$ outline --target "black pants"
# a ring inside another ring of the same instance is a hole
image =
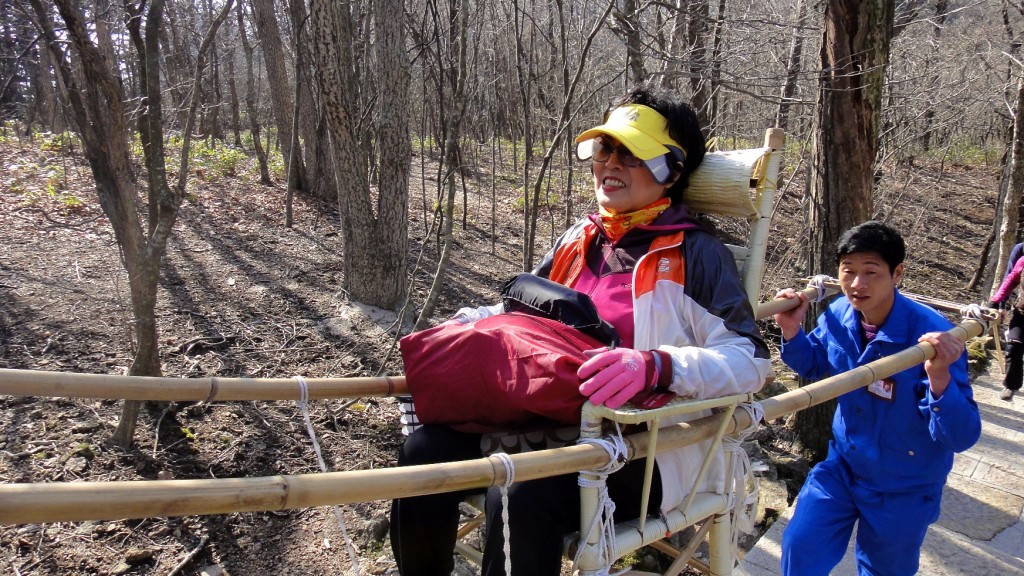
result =
[[[579,530],[579,500],[578,473],[515,483],[508,489],[511,561],[513,576],[556,576],[560,573],[564,535]],[[459,519],[459,502],[472,491],[462,491],[393,500],[390,530],[392,546],[400,574],[404,576],[449,576],[454,566],[453,553]],[[462,433],[443,426],[425,425],[414,432],[403,445],[398,460],[400,466],[464,460],[482,457],[479,435]],[[645,461],[638,460],[628,464],[608,479],[609,494],[616,505],[615,520],[638,519]],[[504,560],[500,489],[492,486],[486,492],[486,512],[487,516],[482,576],[498,576],[504,574]],[[649,513],[656,514],[661,500],[660,478],[656,468],[651,490]]]
[[[1024,381],[1024,312],[1015,306],[1011,310],[1011,315],[1007,335],[1005,351],[1005,366],[1004,387],[1013,390],[1020,390]]]

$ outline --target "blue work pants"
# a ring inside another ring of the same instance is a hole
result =
[[[939,519],[942,486],[896,492],[882,492],[865,487],[842,459],[831,452],[828,458],[813,468],[799,494],[795,511],[783,535],[782,546],[782,575],[787,576],[826,576],[843,558],[856,522],[857,528],[855,552],[859,576],[909,576],[917,573],[921,547],[929,525]]]

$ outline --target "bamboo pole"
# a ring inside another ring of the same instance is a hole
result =
[[[103,374],[83,374],[28,370],[0,369],[0,394],[23,396],[164,401],[238,401],[261,400],[300,400],[301,393],[299,383],[294,378],[183,378],[126,376]],[[308,399],[329,399],[400,395],[408,393],[404,376],[307,379]]]
[[[300,400],[299,382],[292,378],[185,378],[126,376],[106,374],[85,374],[30,370],[0,369],[0,394],[23,396],[151,401],[211,401]],[[308,398],[312,400],[388,396],[409,394],[404,376],[307,379]],[[781,298],[759,304],[755,317],[759,320],[795,306],[798,300]],[[806,288],[802,292],[813,298],[817,295],[813,288]]]
[[[816,405],[904,370],[921,363],[934,356],[934,347],[928,343],[919,343],[900,352],[861,366],[843,373],[761,401],[765,421],[769,420]],[[964,344],[971,338],[983,334],[986,328],[982,322],[969,319],[947,331]],[[744,411],[737,411],[733,418],[735,426],[729,432],[750,426],[749,415]]]
[[[278,510],[372,501],[485,487],[504,483],[505,467],[496,456],[474,460],[408,467],[311,474],[227,479],[173,480],[12,484],[0,486],[0,524],[119,519]],[[598,467],[607,462],[608,455],[601,447],[582,445],[556,449],[512,455],[517,480],[529,480]]]
[[[387,469],[235,479],[49,483],[0,485],[0,524],[119,519],[290,509],[422,495],[498,485],[505,481],[505,467],[495,456],[468,461]],[[918,364],[935,355],[931,344],[920,343],[901,352],[816,383],[761,401],[766,421],[812,406]],[[600,446],[580,445],[511,455],[517,482],[598,468],[608,463],[608,454]],[[657,446],[659,451],[675,449],[713,436],[724,415],[718,414],[661,429]],[[968,319],[948,332],[963,342],[985,331],[982,322]],[[647,456],[646,431],[626,437],[630,460]],[[729,433],[752,425],[747,411],[735,411],[727,429]]]
[[[759,304],[755,311],[755,319],[760,320],[768,318],[777,313],[791,309],[797,306],[801,301],[795,298],[775,298],[775,299]],[[808,299],[814,301],[817,297],[817,289],[811,286],[809,286],[797,292],[804,294]],[[829,295],[836,293],[829,290]]]

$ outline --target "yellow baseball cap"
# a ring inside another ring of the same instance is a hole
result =
[[[576,137],[575,142],[582,143],[604,134],[610,135],[628,148],[638,159],[647,161],[672,152],[667,146],[673,146],[685,155],[685,149],[668,134],[667,119],[651,107],[637,104],[628,104],[614,109],[603,124],[587,130]]]

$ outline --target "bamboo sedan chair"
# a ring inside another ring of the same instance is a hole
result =
[[[604,575],[613,561],[645,545],[651,545],[677,558],[664,575],[678,575],[687,563],[713,576],[731,574],[734,564],[732,518],[735,508],[742,505],[745,487],[734,485],[730,460],[726,460],[724,482],[710,482],[715,489],[701,491],[691,488],[683,504],[658,518],[648,517],[616,525],[612,542],[592,527],[599,523],[603,503],[600,498],[602,479],[589,472],[581,472],[581,516],[581,531],[566,538],[566,554],[576,560],[579,575]],[[745,219],[749,226],[745,245],[726,244],[735,257],[745,290],[753,308],[759,303],[774,196],[776,190],[785,135],[783,129],[767,129],[763,147],[743,150],[709,153],[691,179],[683,199],[693,213]],[[606,424],[647,425],[650,445],[642,509],[646,509],[659,425],[667,421],[693,420],[719,411],[724,412],[723,425],[710,441],[693,487],[704,487],[713,460],[721,457],[725,427],[738,405],[753,400],[750,393],[721,398],[690,400],[680,398],[654,410],[635,409],[627,405],[615,410],[587,403],[583,410],[579,435],[580,440],[599,438],[611,427]],[[475,562],[481,563],[482,552],[461,539],[485,521],[482,513],[467,521],[460,529],[456,551]],[[685,550],[679,550],[667,542],[667,537],[697,523],[702,524]],[[706,534],[709,541],[710,564],[704,565],[690,558]],[[466,500],[476,510],[483,510],[482,496]]]

